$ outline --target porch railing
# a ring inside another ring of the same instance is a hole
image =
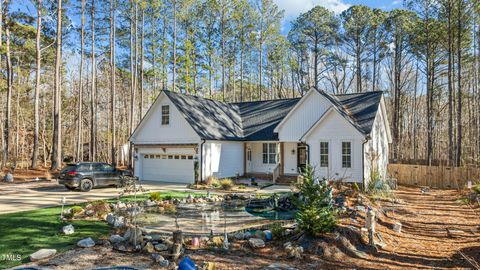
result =
[[[280,175],[280,164],[277,164],[274,169],[272,175],[272,180],[274,184]]]

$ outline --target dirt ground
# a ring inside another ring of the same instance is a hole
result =
[[[480,263],[480,221],[479,217],[480,209],[474,209],[460,201],[461,195],[457,190],[431,190],[424,193],[418,187],[401,187],[396,193],[395,203],[385,201],[376,206],[379,211],[377,228],[387,245],[375,252],[367,248],[362,249],[367,253],[367,258],[361,259],[335,246],[335,242],[330,242],[331,251],[321,253],[308,251],[304,259],[300,260],[289,259],[281,247],[281,243],[268,244],[265,248],[255,251],[248,247],[247,242],[234,242],[230,251],[221,251],[207,250],[186,252],[198,265],[204,261],[215,262],[216,269],[260,269],[272,263],[283,263],[298,269],[432,269],[475,269],[460,253],[475,261]],[[111,265],[131,266],[143,269],[159,269],[147,255],[119,253],[100,246],[90,250],[77,249],[59,255],[47,262],[40,264],[51,269],[83,269]],[[340,219],[340,227],[353,226],[359,229],[364,226],[365,213],[362,213],[355,218],[347,217]],[[395,222],[402,222],[402,233],[393,232],[392,226]],[[323,238],[314,240],[325,243]],[[367,239],[363,234],[362,239]]]

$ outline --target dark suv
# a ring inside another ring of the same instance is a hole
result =
[[[123,177],[126,176],[133,176],[130,171],[118,169],[107,163],[89,162],[80,162],[82,163],[69,164],[60,172],[59,179],[59,183],[65,185],[66,189],[73,190],[79,187],[81,191],[90,191],[93,187],[110,186],[121,186]]]

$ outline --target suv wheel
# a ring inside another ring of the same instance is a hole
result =
[[[80,187],[81,191],[87,192],[91,190],[93,187],[93,181],[89,179],[82,179],[80,183]]]

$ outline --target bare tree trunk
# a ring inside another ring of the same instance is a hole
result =
[[[39,133],[39,100],[40,82],[41,60],[41,50],[40,46],[41,34],[41,0],[37,0],[37,20],[36,43],[36,78],[34,97],[34,129],[33,150],[32,155],[31,166],[34,170],[37,166],[38,151]]]
[[[61,78],[62,44],[62,0],[57,0],[57,20],[56,43],[56,54],[55,67],[54,90],[54,105],[53,128],[52,150],[51,165],[51,170],[56,170],[61,166],[62,158],[62,148],[61,111]]]
[[[167,40],[167,17],[166,6],[165,4],[163,15],[163,22],[162,51],[162,90],[165,90],[167,86],[166,62]]]
[[[220,21],[221,27],[221,49],[222,69],[222,100],[225,101],[225,38],[224,27],[225,21],[224,23],[225,15],[225,9],[223,1],[221,1],[221,17]]]
[[[10,30],[8,25],[9,21],[8,15],[8,11],[6,11],[5,18],[6,25],[5,29],[6,39],[6,51],[7,85],[7,100],[5,116],[4,131],[5,144],[4,146],[2,164],[1,168],[3,168],[7,163],[9,159],[9,146],[10,140],[11,110],[12,97],[13,85],[13,69],[11,60],[10,45]],[[8,3],[5,4],[8,5]]]
[[[139,88],[140,93],[139,112],[139,122],[140,122],[143,116],[144,90],[144,31],[145,26],[144,21],[144,9],[142,8],[141,20],[142,28],[140,46],[140,90]]]
[[[80,43],[81,51],[80,67],[79,76],[79,93],[78,97],[79,103],[78,101],[77,124],[77,137],[76,154],[77,152],[76,161],[83,161],[83,102],[83,75],[84,53],[84,43],[85,9],[85,0],[82,0],[81,21],[81,45]]]
[[[91,3],[92,4],[91,11],[91,43],[92,41],[91,48],[92,52],[91,61],[92,62],[91,73],[92,78],[91,83],[90,104],[91,102],[90,115],[91,119],[90,120],[90,155],[89,157],[90,161],[96,161],[97,156],[96,151],[96,91],[96,71],[95,48],[95,0],[92,0]]]
[[[111,72],[111,94],[110,98],[111,114],[110,122],[111,134],[111,162],[115,167],[116,165],[116,107],[116,70],[115,51],[116,43],[115,45],[116,31],[116,0],[111,0],[110,25],[110,43],[111,49],[110,47],[111,52],[110,56]]]
[[[447,73],[448,87],[448,164],[452,166],[454,159],[453,128],[453,73],[452,75],[453,49],[452,38],[453,32],[451,24],[451,13],[452,9],[451,0],[448,0],[447,14],[448,18],[448,67]]]
[[[173,9],[174,15],[173,20],[174,18],[173,35],[173,58],[172,77],[172,91],[175,91],[176,87],[176,36],[177,32],[176,25],[177,15],[176,4],[176,0],[174,0],[173,3]]]
[[[458,9],[457,22],[457,73],[457,124],[457,141],[456,166],[460,166],[462,157],[462,135],[463,137],[462,130],[462,43],[461,45],[463,35],[462,34],[463,29],[462,16],[463,9],[462,0],[458,0],[458,4],[457,11]]]

